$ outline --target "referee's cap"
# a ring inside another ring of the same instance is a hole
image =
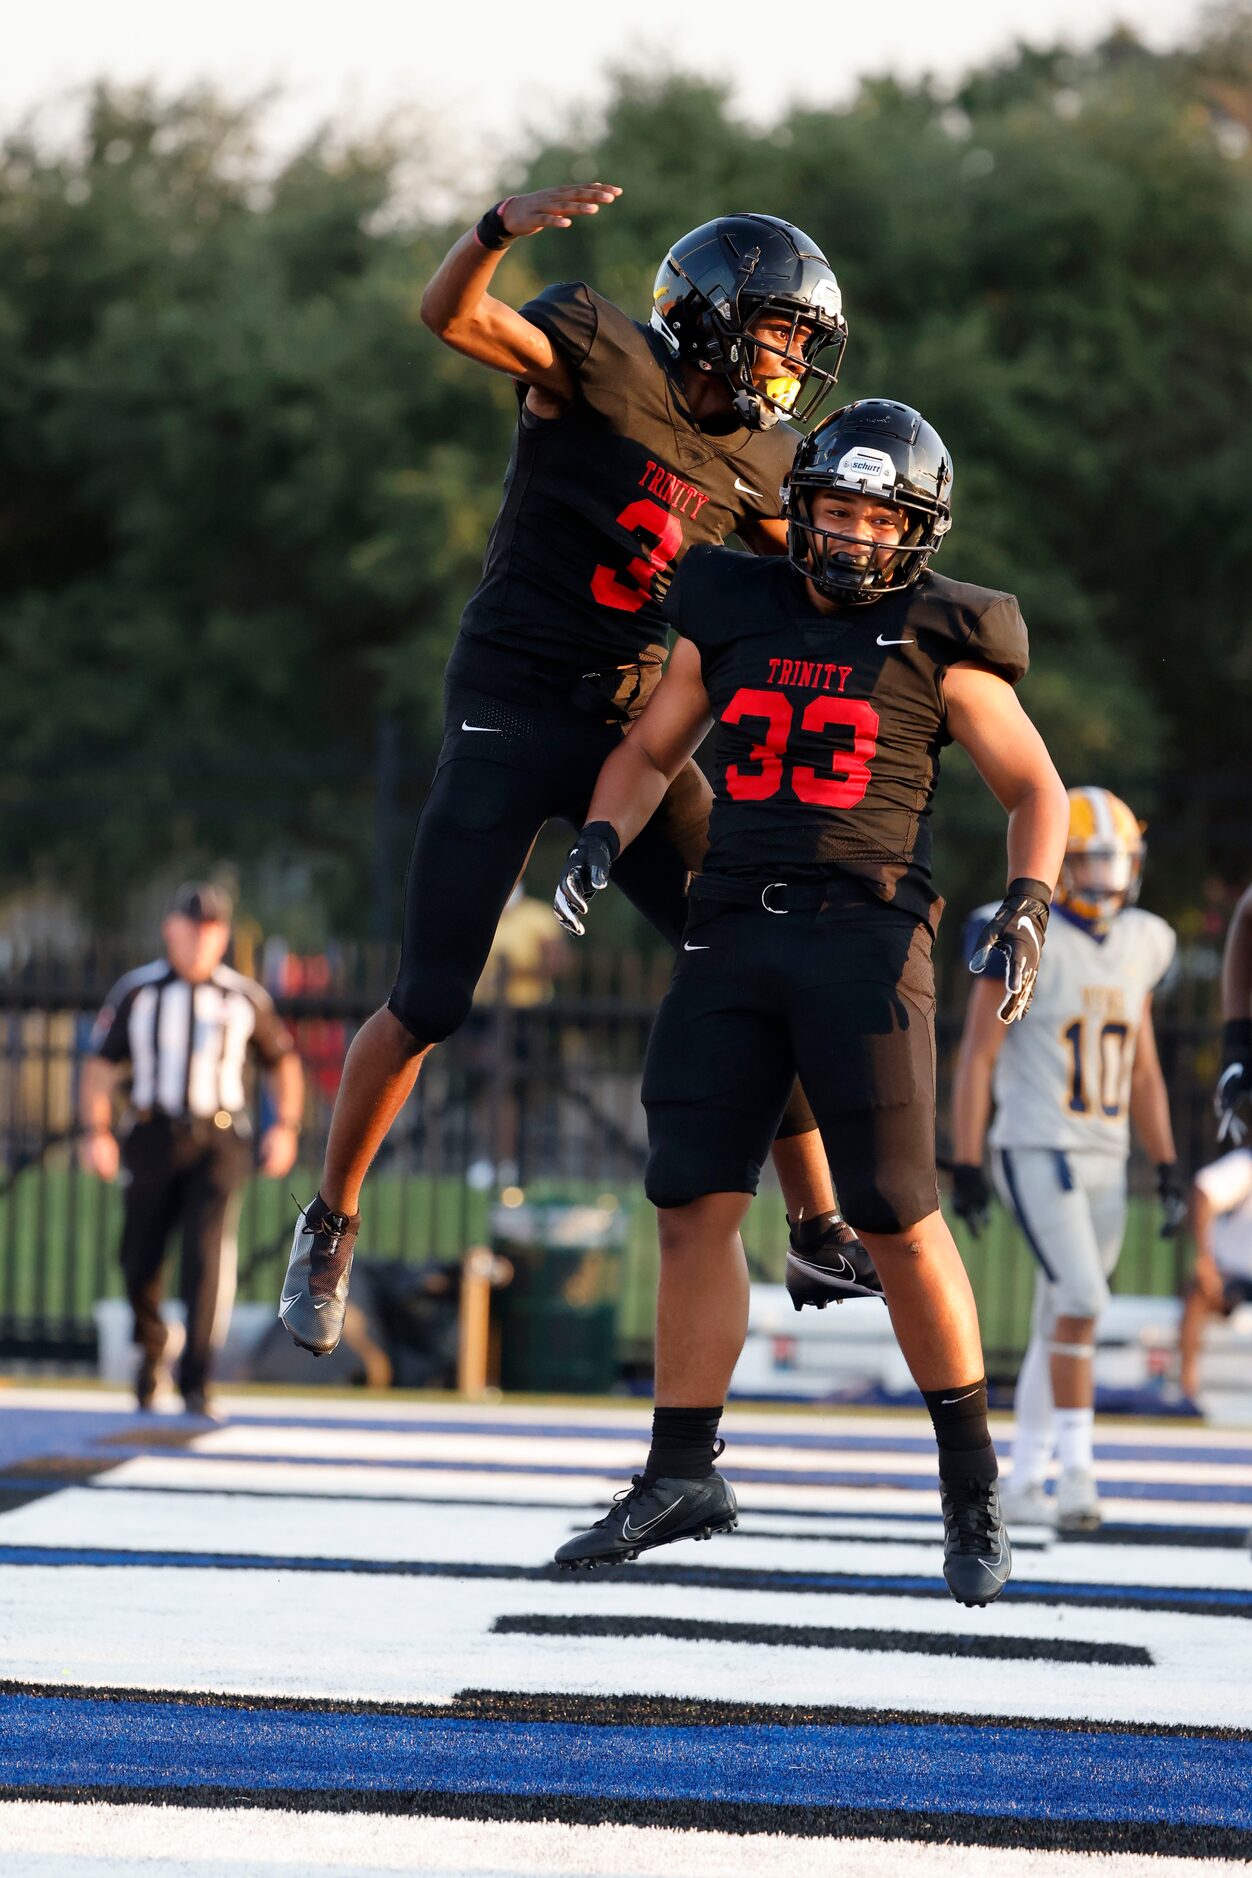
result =
[[[233,905],[230,895],[214,883],[188,881],[179,886],[173,898],[170,911],[198,923],[206,923],[220,921],[229,923],[233,916]]]

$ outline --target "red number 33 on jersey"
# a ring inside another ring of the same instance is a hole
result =
[[[591,587],[594,598],[602,605],[630,613],[638,612],[649,598],[655,597],[657,579],[668,575],[670,564],[681,548],[683,540],[681,518],[655,501],[641,498],[628,504],[616,518],[617,525],[637,536],[645,556],[630,560],[622,571],[598,565],[593,572]]]
[[[854,807],[864,798],[871,779],[870,762],[875,752],[879,723],[878,715],[867,701],[833,696],[817,696],[805,707],[799,723],[803,731],[820,732],[838,724],[853,729],[853,747],[831,749],[829,770],[791,763],[790,786],[797,799],[805,803],[841,809]],[[794,722],[793,706],[781,692],[745,687],[738,690],[722,715],[722,723],[761,722],[765,728],[764,738],[753,746],[749,760],[756,768],[731,763],[726,770],[726,788],[733,801],[759,801],[771,798],[782,788],[786,767],[787,748]]]

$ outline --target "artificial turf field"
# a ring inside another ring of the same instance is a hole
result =
[[[921,1414],[729,1412],[724,1467],[741,1491],[741,1531],[708,1544],[660,1548],[612,1575],[558,1575],[550,1550],[630,1476],[644,1454],[644,1408],[252,1393],[225,1399],[223,1425],[131,1413],[127,1399],[96,1390],[0,1390],[0,1868],[7,1878],[344,1873],[826,1874],[1195,1873],[1252,1857],[1252,1431],[1106,1423],[1097,1458],[1108,1523],[1090,1540],[1018,1534],[1014,1577],[1001,1603],[981,1613],[955,1606],[942,1586],[932,1440]]]

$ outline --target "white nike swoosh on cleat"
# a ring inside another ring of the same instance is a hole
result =
[[[819,1281],[832,1282],[845,1279],[857,1281],[857,1274],[850,1262],[840,1255],[840,1269],[833,1266],[818,1267],[810,1264],[792,1250],[789,1254],[790,1261],[803,1273]]]
[[[881,647],[912,644],[917,642],[911,638],[891,639],[885,639],[880,633],[877,637],[877,644]]]
[[[1001,1546],[994,1564],[990,1563],[983,1558],[979,1561],[997,1581],[1003,1583],[1007,1575],[1007,1569],[997,1571],[997,1567],[1001,1566],[1003,1562],[1003,1547]]]
[[[503,734],[501,727],[477,726],[473,725],[463,720],[461,727],[463,731],[487,734]]]
[[[660,1513],[642,1526],[631,1530],[629,1514],[623,1524],[623,1537],[629,1540],[637,1539],[645,1535],[654,1528],[670,1513],[683,1503],[687,1496],[683,1494]]]
[[[684,951],[691,952],[698,950],[712,949],[709,945],[693,945],[684,941]]]
[[[763,500],[764,499],[762,493],[747,485],[736,475],[734,482],[734,488],[738,491]]]

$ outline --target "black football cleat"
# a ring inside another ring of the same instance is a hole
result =
[[[318,1196],[297,1220],[289,1263],[282,1289],[279,1316],[296,1343],[318,1356],[331,1353],[340,1341],[348,1298],[349,1280],[360,1215],[350,1216],[327,1209]]]
[[[884,1298],[882,1285],[869,1253],[848,1223],[836,1212],[821,1215],[791,1226],[785,1273],[786,1288],[797,1312],[809,1303],[822,1310],[832,1300],[837,1303],[851,1297]]]
[[[663,1477],[647,1482],[641,1474],[633,1477],[631,1487],[618,1495],[607,1516],[565,1542],[555,1554],[556,1564],[566,1567],[591,1569],[635,1559],[640,1552],[683,1539],[707,1539],[716,1534],[735,1530],[738,1524],[738,1509],[734,1490],[716,1470],[704,1479]]]
[[[1008,1535],[1000,1514],[998,1481],[957,1478],[940,1480],[945,1536],[943,1573],[951,1593],[958,1602],[970,1608],[990,1604],[999,1597],[1011,1573],[1012,1557]]]

